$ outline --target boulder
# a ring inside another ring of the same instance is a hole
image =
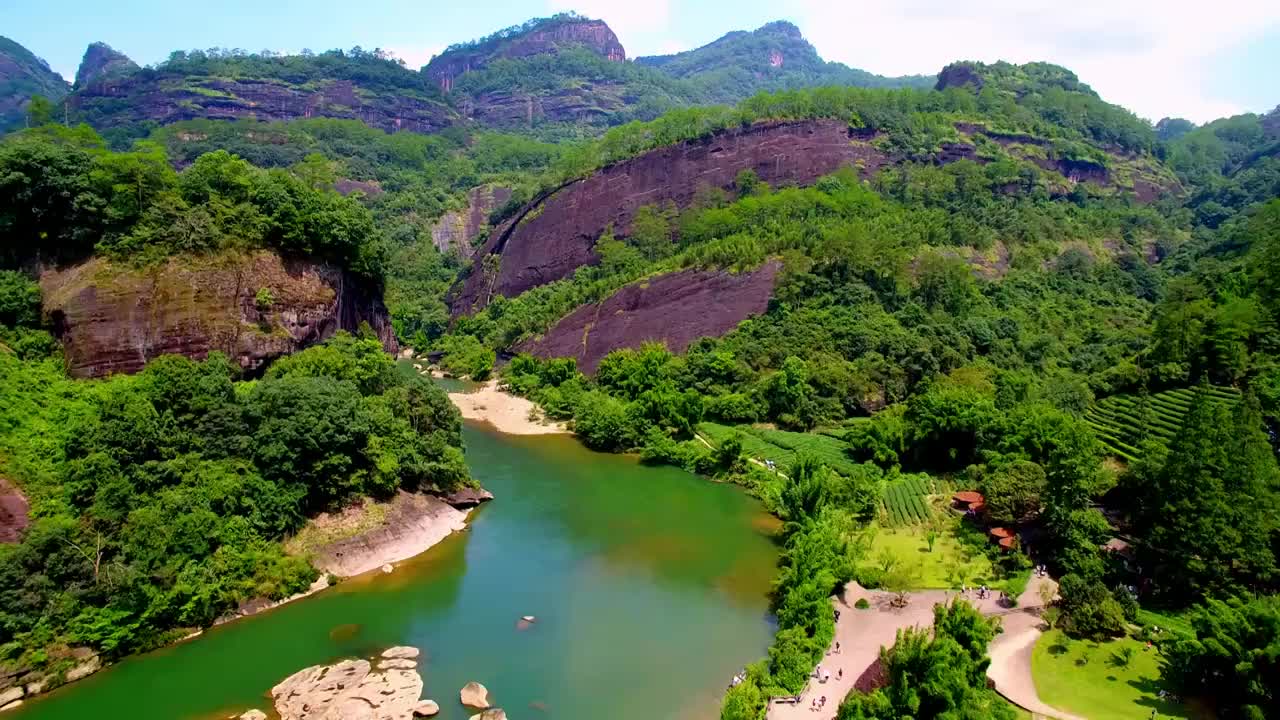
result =
[[[19,699],[4,705],[0,707],[0,712],[12,710],[16,709],[24,704],[24,700]]]
[[[281,720],[408,720],[419,702],[423,685],[421,676],[413,669],[388,669],[384,671],[372,671],[367,660],[345,660],[334,665],[310,667],[294,674],[273,688],[271,694]]]
[[[439,705],[435,701],[427,699],[420,702],[413,708],[413,713],[414,717],[429,717],[434,716],[439,713],[440,709]]]
[[[0,708],[15,701],[19,700],[24,697],[25,691],[21,686],[16,686],[0,692]],[[486,703],[483,707],[487,707]]]
[[[463,705],[472,708],[482,710],[490,708],[491,704],[489,692],[482,684],[474,681],[468,683],[460,690],[460,700]]]
[[[446,503],[456,508],[470,508],[493,499],[494,497],[492,493],[482,488],[463,488],[447,495],[442,498]]]
[[[387,649],[381,655],[382,658],[389,659],[417,659],[420,655],[420,651],[418,648],[409,646],[396,646]]]
[[[393,566],[389,563],[381,566],[381,571],[388,574],[393,571]]]
[[[414,660],[398,658],[399,659],[389,659],[379,661],[377,666],[379,670],[396,669],[406,670],[413,669],[417,667],[417,663]]]
[[[76,666],[66,673],[66,680],[68,683],[77,681],[96,672],[101,668],[101,664],[99,656],[95,654],[91,656],[88,660]]]
[[[239,716],[238,720],[267,720],[267,715],[262,711],[256,709],[252,709],[247,711]]]
[[[476,715],[472,715],[469,720],[508,720],[504,710],[498,708],[493,708]]]

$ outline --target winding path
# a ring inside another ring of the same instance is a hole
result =
[[[841,612],[833,644],[820,666],[831,675],[825,683],[812,678],[795,704],[773,701],[768,708],[767,720],[830,720],[836,717],[839,703],[878,658],[881,646],[892,646],[900,629],[932,626],[934,605],[951,601],[959,594],[953,591],[922,591],[911,593],[907,608],[893,607],[891,593],[868,590],[849,582],[842,596],[833,598],[833,608]],[[1040,585],[1054,582],[1046,578],[1034,578],[1020,598],[1017,608],[1005,608],[994,598],[979,600],[971,595],[965,598],[985,615],[1001,617],[1004,630],[990,645],[991,664],[987,672],[998,692],[1012,702],[1038,715],[1059,720],[1085,720],[1050,707],[1039,700],[1031,674],[1031,652],[1040,634]],[[813,699],[826,696],[826,703],[819,711],[812,710]],[[854,609],[854,604],[864,597],[872,607],[865,610]]]

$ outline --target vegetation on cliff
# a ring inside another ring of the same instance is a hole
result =
[[[248,599],[279,599],[306,589],[317,575],[305,558],[284,555],[280,542],[315,512],[337,508],[359,496],[389,497],[398,489],[447,491],[471,482],[460,449],[460,416],[441,390],[415,374],[400,372],[376,339],[342,336],[276,363],[261,381],[237,381],[238,371],[217,353],[200,362],[170,355],[152,362],[140,374],[90,382],[65,379],[60,361],[46,357],[21,358],[0,345],[0,470],[17,481],[32,502],[33,522],[20,544],[0,546],[0,663],[57,674],[70,663],[70,647],[89,647],[111,658],[153,647],[214,621]],[[13,293],[4,292],[7,320],[11,314]]]
[[[71,90],[67,81],[51,69],[46,62],[18,43],[6,37],[0,36],[0,134],[29,125],[28,105],[34,97],[39,97],[46,101],[59,102]]]

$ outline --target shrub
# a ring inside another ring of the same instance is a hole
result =
[[[860,598],[855,602],[854,607],[857,609],[867,609],[871,606],[866,598]]]

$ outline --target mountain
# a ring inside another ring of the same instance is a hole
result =
[[[775,21],[752,31],[733,31],[705,46],[672,55],[638,57],[636,63],[658,69],[673,77],[695,79],[716,102],[734,102],[759,91],[830,85],[850,85],[864,87],[930,87],[934,82],[934,76],[883,77],[839,63],[824,61],[795,25],[785,21]]]
[[[456,123],[457,115],[431,82],[381,51],[337,50],[305,55],[246,54],[236,51],[176,51],[163,63],[143,69],[103,44],[95,44],[86,51],[69,104],[72,119],[88,123],[119,143],[144,135],[156,126],[192,119],[231,119],[290,120],[317,117],[357,119],[370,126],[389,131],[435,132]]]
[[[23,126],[25,122],[25,111],[31,96],[38,94],[56,102],[61,100],[70,90],[69,84],[44,61],[16,42],[0,35],[0,133]]]
[[[76,74],[74,89],[81,89],[104,82],[112,78],[130,74],[139,69],[138,65],[125,55],[115,50],[105,43],[95,42],[88,46]]]

